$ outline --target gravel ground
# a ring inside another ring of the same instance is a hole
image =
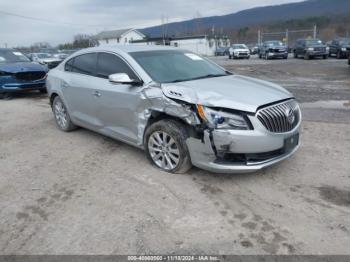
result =
[[[236,60],[230,61],[225,58],[214,58],[217,62],[239,73],[258,77],[279,83],[291,90],[302,103],[305,119],[302,126],[302,146],[297,154],[281,164],[257,173],[241,175],[225,175],[213,174],[194,168],[187,175],[170,175],[153,168],[147,161],[142,151],[83,129],[70,133],[60,132],[56,127],[46,97],[34,94],[20,95],[9,101],[0,101],[0,254],[141,254],[145,253],[186,254],[350,254],[350,145],[349,101],[350,97],[350,70],[344,61],[332,60],[325,61],[321,60],[306,61],[293,59],[286,61]]]

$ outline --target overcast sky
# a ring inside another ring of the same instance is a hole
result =
[[[32,20],[0,14],[0,47],[4,47],[6,42],[8,46],[29,45],[35,42],[46,41],[54,45],[65,42],[71,41],[74,35],[78,33],[85,33],[94,34],[102,30],[129,28],[141,28],[161,24],[161,16],[167,16],[170,22],[192,19],[199,15],[203,17],[208,16],[229,14],[252,7],[280,4],[291,2],[299,2],[303,0],[59,0],[55,1],[49,0],[0,0],[0,11],[18,14],[48,21]]]

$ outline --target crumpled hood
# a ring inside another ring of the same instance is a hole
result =
[[[212,78],[176,83],[161,84],[163,92],[167,97],[187,102],[193,104],[199,104],[211,107],[218,107],[238,110],[248,112],[255,113],[260,106],[293,97],[293,95],[283,88],[275,84],[268,82],[252,78],[239,75],[233,75],[231,76]]]
[[[48,71],[45,67],[39,64],[30,62],[20,62],[16,63],[11,63],[1,64],[0,62],[0,71],[11,73],[16,73],[30,71]]]

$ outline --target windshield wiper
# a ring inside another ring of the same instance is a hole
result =
[[[179,79],[172,81],[168,82],[171,83],[181,82],[190,81],[197,80],[201,79],[210,78],[218,77],[227,76],[230,74],[208,74],[203,76],[197,77],[186,79]]]

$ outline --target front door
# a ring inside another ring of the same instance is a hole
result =
[[[100,93],[100,96],[97,111],[97,117],[103,124],[103,133],[124,141],[136,144],[138,139],[138,127],[140,114],[139,110],[145,107],[142,104],[148,102],[141,98],[140,93],[142,89],[142,86],[136,86],[128,84],[119,84],[111,83],[108,79],[109,75],[117,73],[126,73],[132,79],[139,79],[139,78],[126,62],[120,57],[111,53],[99,53],[98,58],[97,67],[98,85],[96,85],[96,91]]]

